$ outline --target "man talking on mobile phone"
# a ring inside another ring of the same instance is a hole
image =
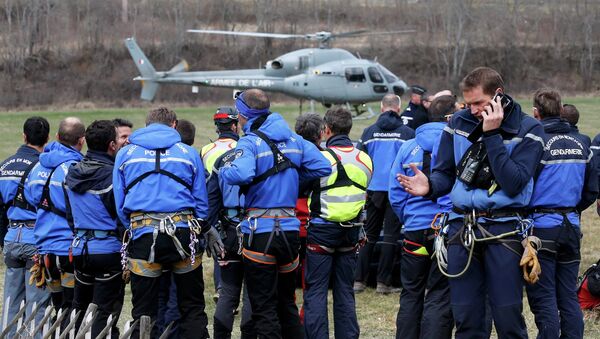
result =
[[[543,128],[536,120],[522,112],[520,106],[504,93],[504,83],[500,74],[491,68],[481,67],[473,70],[461,81],[461,88],[467,107],[463,110],[455,113],[442,134],[436,163],[429,178],[419,170],[415,164],[410,164],[415,176],[398,175],[398,180],[407,192],[413,195],[436,198],[449,193],[453,207],[449,217],[449,225],[447,234],[448,254],[447,273],[449,277],[452,310],[456,325],[456,338],[488,338],[484,317],[487,292],[496,328],[499,338],[527,338],[526,326],[522,313],[523,275],[520,263],[524,250],[521,243],[527,236],[531,224],[524,217],[533,191],[533,175],[543,153]],[[535,253],[529,247],[526,253],[535,257]],[[531,271],[534,275],[539,272],[535,266]]]

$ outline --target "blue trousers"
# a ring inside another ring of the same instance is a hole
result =
[[[327,304],[328,288],[331,280],[333,293],[334,319],[335,338],[343,338],[347,339],[358,338],[360,333],[356,315],[353,285],[355,270],[357,259],[356,250],[348,250],[356,245],[358,241],[358,227],[347,228],[330,224],[311,224],[308,230],[305,278],[306,287],[304,295],[304,324],[306,338],[329,338],[329,330]],[[314,248],[317,244],[337,250],[333,253],[327,253],[320,248]]]
[[[29,285],[29,279],[31,275],[29,270],[33,265],[32,257],[37,251],[35,245],[11,242],[7,241],[3,250],[6,269],[4,279],[4,294],[2,314],[5,314],[5,309],[7,305],[7,300],[10,296],[10,304],[8,307],[8,322],[12,320],[20,308],[20,303],[24,300],[29,303],[26,310],[25,317],[31,314],[34,302],[37,303],[38,310],[35,320],[37,326],[44,316],[45,308],[50,304],[50,293],[48,289],[37,288],[35,285]],[[16,324],[8,334],[6,338],[11,338],[15,336]],[[41,334],[37,337],[41,338]]]
[[[538,338],[583,338],[584,325],[582,312],[579,305],[577,295],[577,280],[580,261],[580,233],[579,228],[566,225],[550,228],[539,228],[534,230],[534,234],[543,241],[542,249],[538,254],[542,272],[540,279],[536,284],[527,286],[527,292],[530,309],[535,316],[535,320],[538,330]]]
[[[492,315],[499,338],[527,338],[526,324],[522,314],[523,282],[521,269],[519,265],[520,256],[498,242],[484,243],[477,243],[470,266],[462,276],[449,279],[452,310],[456,326],[455,338],[462,339],[488,338],[489,334],[486,324],[486,292],[489,298]],[[448,273],[455,274],[461,272],[468,262],[468,250],[459,240],[458,243],[450,243],[448,250]],[[515,230],[515,222],[505,222],[503,223],[488,223],[484,226],[487,231],[495,235]],[[455,220],[450,223],[449,235],[450,239],[462,228],[463,220]],[[520,236],[512,236],[504,239],[521,240]],[[477,238],[482,238],[481,234],[477,229],[475,233]]]

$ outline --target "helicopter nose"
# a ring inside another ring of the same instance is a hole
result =
[[[404,82],[400,80],[396,82],[395,82],[393,86],[393,90],[395,95],[402,96],[408,89],[408,87],[405,82]]]

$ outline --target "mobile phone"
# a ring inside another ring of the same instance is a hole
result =
[[[505,109],[511,104],[511,100],[505,95],[502,93],[498,92],[493,96],[492,101],[494,101],[494,103],[499,96],[501,99],[501,104],[503,108],[504,109]],[[493,106],[489,105],[492,109],[493,111]]]

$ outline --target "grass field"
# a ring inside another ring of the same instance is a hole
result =
[[[78,116],[87,124],[97,119],[127,118],[135,124],[134,128],[142,128],[148,107],[137,109],[113,109],[74,111],[14,112],[0,112],[0,160],[10,156],[22,142],[22,125],[27,116],[40,115],[45,117],[51,122],[51,134],[55,135],[58,122],[63,118],[69,116]],[[386,338],[393,337],[395,330],[395,320],[398,307],[398,295],[381,296],[369,290],[357,295],[357,312],[363,338]],[[600,258],[600,236],[598,232],[600,221],[593,208],[584,212],[582,229],[584,234],[582,254],[583,258],[581,266],[583,270]],[[179,119],[187,119],[193,122],[197,127],[195,144],[197,148],[216,138],[211,118],[214,111],[213,107],[193,108],[175,108]],[[600,115],[597,107],[600,107],[600,98],[566,98],[563,102],[576,104],[582,115],[579,125],[582,132],[592,137],[600,132]],[[213,285],[212,280],[212,260],[205,259],[205,276],[207,305],[206,310],[211,324],[215,306],[212,300]],[[586,313],[586,338],[600,338],[600,326],[597,313]],[[281,112],[292,127],[297,114],[297,106],[274,106],[272,110]],[[355,121],[351,137],[357,139],[365,127],[372,124],[374,120],[367,121]],[[531,338],[535,337],[536,331],[532,316],[525,304],[525,315]],[[125,306],[121,318],[121,323],[130,318],[130,300],[128,287]],[[530,112],[531,100],[520,100],[525,111]],[[4,265],[0,265],[0,273],[3,281]],[[330,304],[330,327],[333,328],[333,323]],[[301,290],[296,299],[301,302]],[[1,293],[3,282],[0,286]]]

